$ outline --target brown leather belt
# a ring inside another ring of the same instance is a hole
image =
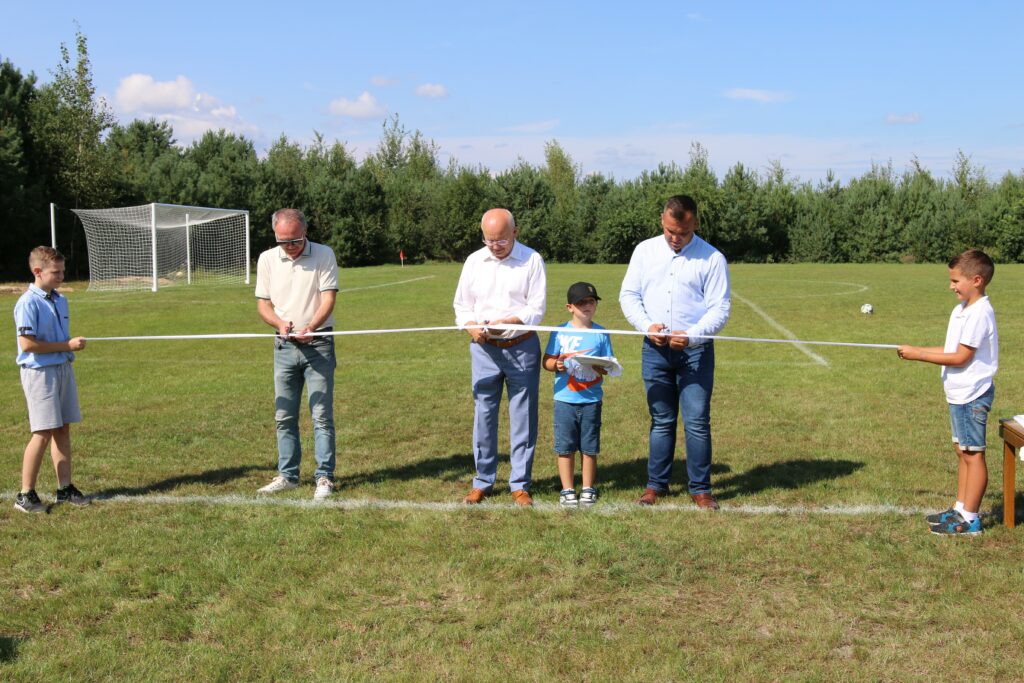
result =
[[[505,349],[515,346],[537,335],[533,330],[526,333],[511,339],[486,339],[484,343],[497,347]]]

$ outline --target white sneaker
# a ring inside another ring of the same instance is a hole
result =
[[[317,480],[317,484],[313,498],[315,500],[322,500],[327,498],[333,494],[334,488],[333,482],[323,475]]]
[[[284,477],[279,475],[274,478],[269,484],[257,490],[258,493],[274,493],[297,488],[298,484],[291,482]]]

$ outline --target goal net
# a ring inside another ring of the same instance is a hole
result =
[[[89,290],[157,289],[172,284],[216,281],[249,283],[249,216],[247,211],[161,204],[154,203],[140,206],[104,209],[73,209],[85,227],[90,275]]]

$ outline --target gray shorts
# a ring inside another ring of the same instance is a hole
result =
[[[71,363],[67,362],[59,365],[36,368],[21,367],[21,380],[28,407],[30,427],[32,432],[45,431],[62,427],[66,424],[82,421],[75,378]]]

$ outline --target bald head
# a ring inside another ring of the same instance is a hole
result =
[[[481,220],[481,227],[484,242],[493,256],[499,259],[505,259],[512,251],[517,231],[515,221],[511,212],[502,208],[497,208],[486,211]]]

